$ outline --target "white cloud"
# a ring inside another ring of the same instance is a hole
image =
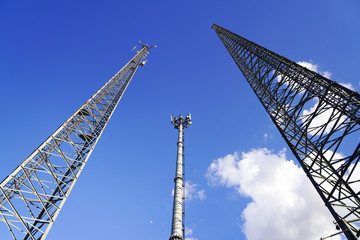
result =
[[[265,143],[266,143],[270,140],[274,140],[272,139],[274,138],[272,134],[265,133],[263,136],[264,142]]]
[[[213,186],[218,185],[222,185],[230,188],[234,188],[242,195],[250,197],[252,200],[243,211],[242,215],[244,222],[242,229],[248,240],[256,240],[265,238],[270,240],[285,239],[293,240],[312,239],[319,239],[324,235],[333,233],[336,231],[332,223],[333,219],[308,179],[305,176],[302,169],[297,166],[293,161],[286,160],[285,150],[275,154],[266,148],[260,148],[241,153],[241,157],[236,153],[227,155],[214,161],[208,169],[207,176],[209,184]],[[339,237],[333,237],[333,239],[342,239]]]
[[[193,231],[191,228],[187,227],[186,229],[185,227],[185,234],[186,236],[191,235],[192,235]]]
[[[206,198],[206,196],[204,190],[199,190],[201,191],[197,191],[197,197],[201,200],[207,199]]]
[[[205,200],[206,198],[205,192],[203,189],[199,190],[198,190],[195,188],[199,185],[195,184],[190,184],[189,180],[188,182],[187,180],[185,183],[185,200],[187,201],[195,199]],[[174,196],[174,188],[172,191],[172,196]]]
[[[322,75],[326,78],[330,79],[330,78],[332,74],[330,72],[324,71],[326,72],[321,72],[321,76]]]
[[[330,79],[330,78],[332,74],[331,72],[325,71],[320,72],[318,69],[320,67],[317,65],[309,62],[301,61],[300,62],[296,62],[300,65],[307,68],[320,74],[326,78]],[[355,91],[355,89],[351,83],[347,83],[339,82],[339,84],[353,91]]]
[[[196,190],[197,184],[190,184],[189,180],[188,182],[187,180],[185,183],[185,199],[188,200],[198,199],[202,200],[206,199],[205,193],[204,190]]]
[[[318,132],[318,130],[321,128],[317,128],[327,123],[331,116],[340,116],[340,112],[336,110],[334,112],[334,108],[329,108],[323,112],[312,119],[309,125],[310,131],[309,129],[309,134],[313,135],[317,134],[321,134],[322,130]],[[318,65],[308,62],[302,61],[300,62],[296,62],[300,65],[318,73],[329,79],[330,79],[331,75],[331,73],[327,71],[321,72],[318,69]],[[319,99],[318,98],[314,98],[314,106],[310,107],[310,109],[304,109],[301,117],[303,121],[304,122],[312,117],[310,114],[314,113],[319,103]],[[334,126],[336,122],[336,118],[329,123],[327,125],[325,129],[324,133],[329,133]],[[349,83],[338,83],[352,90],[354,90],[353,86]],[[344,122],[346,119],[345,117],[341,117],[336,127],[340,126],[340,124]]]
[[[354,191],[356,192],[360,192],[360,184],[358,184],[358,182],[360,178],[360,171],[355,171],[360,168],[355,166],[357,165],[354,163],[352,163],[349,167],[347,172],[345,176],[345,178],[349,178],[349,182],[351,182],[354,184],[351,184]]]
[[[332,73],[327,71],[322,71],[322,72],[318,70],[319,66],[315,64],[309,62],[301,61],[300,62],[296,62],[300,65],[307,68],[320,74],[326,78],[330,79]],[[347,83],[339,82],[339,84],[351,90],[355,91],[355,89],[351,83]]]
[[[317,72],[318,72],[318,65],[310,63],[310,62],[303,61],[300,61],[296,63],[298,64],[309,69],[310,70]]]
[[[330,79],[330,76],[331,78],[332,73],[327,71],[321,72],[318,70],[319,66],[315,64],[308,62],[302,61],[298,61],[300,62],[296,62],[300,65],[308,69],[318,73],[325,77],[326,78]]]
[[[334,189],[333,182],[338,180],[337,176],[333,174],[332,170],[329,168],[323,168],[322,175],[324,179],[328,179],[328,181],[323,181],[323,179],[315,178],[315,180],[319,185],[321,182],[321,186],[325,191],[329,192],[333,191],[332,196],[341,196],[342,199],[341,202],[349,207],[347,208],[338,204],[333,205],[334,210],[341,216],[348,216],[347,219],[357,219],[356,213],[350,214],[349,209],[359,207],[356,203],[345,196],[349,194],[343,187],[341,192],[339,192],[339,188]],[[360,186],[358,183],[360,179],[360,171],[357,171],[356,164],[352,162],[342,178],[347,181],[352,190],[356,193],[360,191]],[[340,152],[335,153],[330,150],[325,151],[327,152],[323,152],[324,159],[331,160],[331,164],[334,169],[343,169],[347,165],[346,156]],[[317,154],[315,152],[309,154],[309,158],[305,158],[305,163],[309,165],[313,163],[313,159],[315,159]],[[320,167],[318,164],[315,168]]]
[[[315,134],[319,134],[322,132],[317,133],[318,129],[317,127],[319,127],[327,123],[330,119],[332,116],[332,120],[326,126],[324,133],[329,133],[334,126],[339,127],[346,119],[345,115],[341,117],[338,123],[336,124],[336,119],[340,116],[340,112],[336,110],[333,109],[335,108],[328,108],[328,109],[319,114],[316,115],[311,121],[309,125],[310,131],[309,129],[309,134],[313,135]],[[308,120],[307,119],[312,117],[310,114],[314,113],[318,106],[319,102],[318,98],[314,98],[315,100],[315,105],[309,109],[304,109],[302,115],[303,122],[304,121]],[[333,117],[336,116],[335,118]]]
[[[264,141],[267,142],[268,138],[269,137],[267,133],[265,133],[264,136]]]
[[[193,230],[189,227],[186,227],[185,230],[185,240],[198,240],[198,238],[195,238],[191,236],[193,234]]]
[[[331,78],[332,73],[327,71],[320,72],[318,69],[319,69],[319,66],[310,62],[302,61],[298,61],[297,64],[315,72],[316,72],[329,79]],[[276,78],[279,83],[282,80],[286,82],[284,82],[287,86],[288,83],[287,82],[290,81],[290,78],[284,75],[278,75]],[[295,88],[299,87],[298,86],[298,84],[293,82],[292,85]],[[304,88],[301,92],[303,93],[305,89]],[[275,71],[273,71],[272,73],[273,75]]]
[[[355,89],[352,85],[351,83],[344,83],[340,82],[339,84],[353,91],[355,91]]]

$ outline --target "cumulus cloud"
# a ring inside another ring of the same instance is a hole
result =
[[[189,227],[186,227],[185,230],[185,240],[198,240],[198,238],[195,238],[191,236],[193,234],[193,230]]]
[[[340,117],[340,119],[337,123],[337,119],[341,114],[341,113],[333,108],[330,107],[319,114],[316,115],[311,121],[309,125],[309,129],[310,129],[308,133],[312,135],[319,134],[322,132],[318,132],[319,128],[320,127],[327,123],[326,127],[325,128],[324,133],[329,133],[334,126],[336,128],[346,121],[346,117],[344,116]],[[304,109],[302,113],[302,118],[304,122],[308,119],[306,118],[311,118],[313,113],[315,112],[318,106],[319,102],[318,98],[314,98],[314,100],[315,104],[309,109]],[[328,123],[328,122],[331,118],[331,121]]]
[[[204,190],[198,190],[195,188],[199,185],[195,184],[190,184],[189,180],[188,182],[187,180],[185,183],[185,199],[188,200],[198,199],[202,200],[206,199],[205,192]]]
[[[203,189],[199,190],[197,190],[197,184],[192,184],[188,181],[186,181],[185,184],[185,190],[184,188],[185,194],[185,200],[187,201],[195,199],[205,200],[206,198],[205,192]],[[174,188],[172,191],[172,196],[174,196]]]
[[[326,78],[330,79],[332,73],[327,71],[319,71],[319,66],[315,64],[309,62],[303,61],[299,61],[298,64],[320,74]],[[355,91],[355,89],[351,83],[349,83],[339,82],[339,84],[351,90]]]
[[[332,75],[331,72],[325,71],[321,72],[317,69],[319,69],[319,66],[315,64],[309,62],[303,61],[298,61],[300,62],[296,62],[300,65],[307,68],[308,69],[318,73],[327,78],[330,79],[331,75]]]
[[[265,133],[263,136],[264,142],[267,143],[269,139],[270,140],[273,140],[273,135],[271,134]]]
[[[324,188],[327,192],[334,191],[333,196],[343,196],[342,203],[347,204],[350,208],[358,206],[353,202],[348,199],[345,199],[345,195],[349,194],[344,190],[340,193],[338,188],[334,189],[334,186],[330,182],[338,181],[338,178],[332,174],[332,170],[328,168],[324,168],[322,172],[323,177],[329,180],[326,182],[324,182],[323,179],[315,179],[316,183],[321,183],[322,188]],[[360,180],[360,172],[358,167],[357,169],[356,163],[352,163],[344,174],[343,179],[347,180],[348,184],[352,189],[355,193],[360,192],[360,185],[358,184]],[[340,152],[334,152],[330,150],[325,151],[327,152],[323,152],[324,159],[331,160],[332,164],[331,164],[334,169],[343,169],[347,164],[346,156]],[[338,214],[342,216],[348,215],[348,219],[352,219],[357,217],[354,215],[349,215],[349,209],[342,206],[337,206],[336,204],[332,206]],[[315,153],[310,153],[308,158],[305,159],[305,163],[309,165],[313,162],[312,159],[315,159],[316,155]]]
[[[186,236],[191,235],[192,235],[193,231],[191,228],[187,227],[185,230],[185,234]]]
[[[351,83],[345,83],[341,82],[338,84],[340,84],[345,87],[353,91],[355,91],[355,89],[352,85]]]
[[[327,124],[324,130],[324,133],[329,133],[336,123],[335,115],[337,117],[341,115],[341,113],[333,108],[330,107],[326,110],[321,112],[321,114],[317,114],[311,121],[309,125],[309,129],[310,129],[308,133],[312,135],[316,135],[321,134],[322,130],[322,126],[328,122],[332,116],[332,121]],[[331,73],[327,71],[319,71],[318,65],[308,62],[303,61],[299,62],[296,62],[300,65],[318,73],[322,75],[327,78],[331,78]],[[316,110],[319,104],[319,99],[314,97],[314,105],[308,109],[304,109],[301,117],[304,122],[312,118],[312,115]],[[355,88],[349,83],[338,83],[352,90]],[[345,117],[341,117],[340,120],[335,127],[339,127],[346,119]]]
[[[206,198],[205,191],[203,190],[199,190],[201,191],[197,191],[197,197],[201,200],[207,199]]]
[[[308,69],[318,73],[327,78],[330,79],[332,73],[327,71],[319,71],[319,66],[310,62],[302,61],[300,61],[296,63]],[[284,75],[278,75],[276,78],[278,82],[279,80],[279,83],[282,79],[285,80],[285,84],[287,84],[287,81],[291,80],[288,77]],[[291,83],[293,84],[293,87],[297,88],[298,86],[299,85],[295,83]],[[273,75],[275,71],[273,71],[272,73]]]
[[[244,222],[242,229],[248,240],[258,240],[266,238],[270,240],[285,239],[295,240],[312,239],[318,239],[326,234],[334,233],[336,231],[332,223],[333,219],[300,167],[299,167],[291,160],[286,160],[285,150],[275,153],[265,148],[260,148],[241,153],[240,157],[238,153],[230,154],[216,160],[209,166],[207,174],[208,181],[211,186],[223,186],[236,189],[238,193],[244,196],[250,197],[252,200],[243,211],[242,215]],[[333,239],[342,239],[339,237],[333,237]]]
[[[267,133],[265,133],[264,136],[264,141],[267,142],[268,138],[269,137]]]

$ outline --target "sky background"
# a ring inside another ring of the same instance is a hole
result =
[[[89,1],[0,1],[0,72],[2,112],[1,117],[0,180],[8,175],[110,78],[135,55],[131,50],[140,41],[159,47],[150,50],[147,64],[138,70],[105,130],[86,166],[49,234],[47,239],[142,239],[157,240],[170,238],[173,181],[175,174],[177,132],[170,123],[170,116],[191,113],[193,123],[185,132],[185,151],[187,191],[186,216],[187,240],[221,239],[253,240],[262,239],[316,239],[336,231],[332,223],[332,218],[299,167],[258,100],[211,26],[215,23],[296,62],[306,62],[307,66],[358,91],[360,87],[358,77],[360,49],[360,2],[355,0],[251,1]],[[0,239],[11,239],[4,224],[0,223]]]

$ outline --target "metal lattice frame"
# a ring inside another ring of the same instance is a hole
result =
[[[49,231],[63,206],[86,163],[104,129],[139,65],[143,64],[142,60],[147,56],[150,47],[144,44],[142,49],[112,78],[83,105],[37,149],[0,184],[0,221],[4,222],[9,230],[11,235],[15,239],[45,239]]]
[[[308,177],[348,239],[358,239],[360,222],[360,166],[359,162],[360,148],[359,140],[360,118],[360,98],[359,94],[308,69],[250,41],[214,24],[213,28],[233,58],[290,148]]]

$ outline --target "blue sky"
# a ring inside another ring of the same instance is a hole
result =
[[[266,235],[270,239],[282,239],[271,236],[294,236],[288,239],[306,239],[295,231],[308,231],[308,239],[318,239],[326,233],[333,233],[336,229],[327,227],[333,220],[326,218],[326,209],[312,215],[314,206],[322,206],[311,187],[300,188],[307,180],[290,160],[294,158],[254,94],[211,26],[215,23],[294,61],[311,63],[320,72],[330,72],[333,81],[350,84],[357,92],[360,86],[358,76],[360,45],[360,3],[356,1],[308,1],[139,1],[64,1],[57,3],[46,1],[0,1],[0,76],[2,87],[0,97],[2,103],[0,158],[0,179],[4,179],[10,173],[135,54],[130,50],[140,41],[159,46],[150,50],[146,66],[138,70],[102,136],[47,239],[165,239],[170,237],[173,180],[175,169],[177,132],[170,123],[170,114],[192,114],[193,124],[185,132],[186,179],[193,188],[192,199],[186,202],[186,226],[190,230],[187,239],[258,239]],[[266,166],[278,173],[281,181],[272,184],[291,191],[257,194],[272,190],[266,183],[273,177],[245,175],[252,172],[253,166],[261,170]],[[315,226],[314,219],[325,219],[319,228],[297,226],[292,233],[286,232],[287,224],[300,225],[297,221]],[[285,209],[282,201],[292,197],[286,194],[292,191],[294,206]],[[292,222],[287,216],[295,216],[301,205],[306,216],[300,216]],[[0,240],[10,236],[2,224],[0,228]],[[281,184],[294,181],[295,189]],[[299,192],[307,196],[299,202]],[[283,174],[288,169],[293,175]],[[199,191],[205,193],[200,198]]]

